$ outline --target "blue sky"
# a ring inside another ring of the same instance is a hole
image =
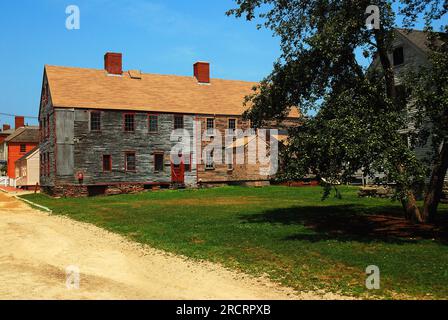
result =
[[[233,6],[233,1],[227,0],[153,0],[73,0],[69,1],[55,0],[27,0],[23,1],[2,1],[0,5],[2,16],[0,23],[1,42],[0,59],[2,66],[0,112],[29,115],[37,115],[40,95],[40,88],[44,64],[98,68],[103,68],[103,56],[106,51],[123,52],[123,69],[138,69],[150,73],[192,75],[193,63],[199,60],[210,61],[212,77],[230,79],[259,80],[269,73],[275,60],[279,55],[279,43],[267,30],[257,31],[255,24],[225,16],[225,12]],[[81,29],[69,31],[65,27],[66,7],[71,4],[75,4],[80,8],[81,18]],[[13,122],[12,118],[0,115],[0,124]],[[30,124],[37,122],[32,119],[26,119]]]
[[[234,1],[229,0],[72,0],[24,0],[20,1],[1,1],[0,8],[3,16],[0,22],[1,43],[0,58],[2,68],[0,106],[0,112],[36,116],[38,111],[41,83],[44,64],[97,68],[103,68],[103,56],[106,51],[123,52],[124,69],[138,69],[150,73],[192,75],[192,64],[198,60],[210,61],[212,77],[256,81],[260,80],[271,71],[273,63],[280,54],[278,39],[274,38],[269,30],[257,30],[254,23],[249,23],[244,20],[225,16],[225,11],[234,6]],[[66,6],[76,4],[81,10],[81,29],[69,31],[65,28]],[[13,123],[13,119],[0,114],[0,123]],[[28,123],[35,124],[37,120],[27,119]]]

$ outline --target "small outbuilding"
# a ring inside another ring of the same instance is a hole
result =
[[[16,188],[27,188],[35,185],[39,183],[40,175],[40,158],[39,147],[35,147],[35,148],[25,154],[15,162]]]

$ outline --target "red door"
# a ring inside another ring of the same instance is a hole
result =
[[[179,164],[171,163],[171,169],[172,183],[184,184],[185,178],[184,180],[185,166],[183,159],[183,157],[181,161]]]

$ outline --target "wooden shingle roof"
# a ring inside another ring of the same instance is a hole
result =
[[[428,38],[427,40],[428,35],[426,32],[419,30],[409,30],[397,28],[397,32],[406,38],[416,46],[425,52],[427,52],[431,50],[428,46]],[[436,41],[435,45],[439,46],[443,44],[446,40],[448,35],[445,33],[439,33],[441,32],[437,33],[438,37],[435,41]]]
[[[38,143],[39,141],[39,127],[35,126],[27,126],[25,127],[21,127],[16,130],[4,140],[7,142],[24,143]]]
[[[252,89],[258,83],[242,81],[215,79],[211,79],[210,84],[199,84],[194,77],[140,73],[134,71],[130,72],[124,72],[122,76],[109,76],[105,70],[51,66],[46,65],[45,70],[49,85],[51,97],[54,107],[65,108],[74,108],[120,110],[126,110],[152,112],[164,112],[190,114],[219,115],[240,115],[248,108],[243,105],[245,96],[253,93]],[[291,111],[290,117],[299,117],[299,112],[295,109]]]

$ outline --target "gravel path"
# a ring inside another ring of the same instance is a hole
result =
[[[250,299],[341,299],[345,297],[336,295],[311,293],[295,294],[293,290],[281,287],[265,279],[256,278],[228,270],[216,264],[196,262],[131,242],[118,235],[106,231],[89,224],[80,223],[64,217],[50,215],[34,209],[4,193],[0,192],[0,299]],[[70,266],[76,266],[80,271],[79,289],[68,289],[66,285],[66,269]]]

